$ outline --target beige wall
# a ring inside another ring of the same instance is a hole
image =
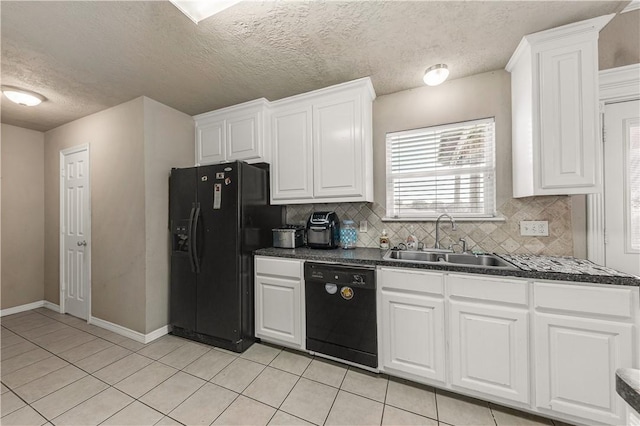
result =
[[[145,245],[143,99],[139,98],[61,126],[45,133],[45,157],[44,161],[45,193],[45,298],[55,303],[59,302],[59,152],[65,148],[85,144],[90,145],[91,215],[91,315],[140,332],[145,332]]]
[[[44,176],[42,167],[44,156],[44,133],[2,124],[0,152],[2,177],[1,182],[1,225],[2,229],[1,242],[1,309],[8,308],[43,300],[44,291]]]
[[[186,167],[194,164],[194,123],[191,117],[148,98],[141,97],[131,101],[51,130],[45,134],[46,146],[44,165],[46,184],[46,238],[45,281],[46,299],[59,303],[59,195],[58,166],[60,150],[77,145],[90,144],[92,242],[91,251],[91,315],[145,334],[168,324],[169,268],[168,237],[168,178],[171,167]]]
[[[599,38],[599,69],[608,69],[633,64],[640,63],[640,10],[619,14],[615,17],[601,30]]]
[[[379,97],[374,101],[373,114],[374,198],[376,203],[386,206],[385,191],[386,184],[385,177],[386,133],[435,125],[489,117],[495,117],[496,125],[496,161],[497,205],[501,205],[511,196],[512,190],[511,157],[511,100],[510,75],[503,69],[445,82],[441,86],[431,87],[426,86]]]
[[[168,180],[171,168],[194,166],[195,156],[195,129],[192,117],[148,98],[144,98],[144,141],[145,163],[145,212],[146,248],[146,334],[168,324],[169,318],[169,267],[170,263],[168,217]]]

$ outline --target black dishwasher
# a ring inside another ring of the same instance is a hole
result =
[[[306,348],[310,351],[376,369],[378,366],[377,355],[376,294],[375,269],[371,268],[321,263],[305,262],[304,272],[305,284],[306,332]]]

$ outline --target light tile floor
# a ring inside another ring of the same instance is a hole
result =
[[[76,318],[41,308],[1,318],[1,369],[0,424],[5,425],[211,425],[448,425],[554,425],[553,421],[473,399],[350,367],[270,345],[256,344],[241,355],[169,335],[145,345],[86,323]]]

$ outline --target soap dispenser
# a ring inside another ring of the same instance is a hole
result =
[[[386,250],[390,248],[389,239],[386,232],[386,229],[383,229],[379,241],[379,245],[380,249],[384,249]]]

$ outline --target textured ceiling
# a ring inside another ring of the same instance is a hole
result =
[[[424,68],[436,63],[448,63],[452,79],[503,68],[523,35],[569,23],[621,10],[629,1],[484,2],[382,1],[319,2],[285,1],[242,2],[196,25],[169,3],[164,1],[99,2],[95,1],[0,1],[2,55],[1,70],[2,84],[16,86],[42,93],[49,100],[36,108],[22,107],[2,100],[2,122],[36,130],[45,131],[70,121],[144,95],[191,115],[262,97],[273,100],[365,76],[371,76],[377,94],[382,95],[421,86]]]

